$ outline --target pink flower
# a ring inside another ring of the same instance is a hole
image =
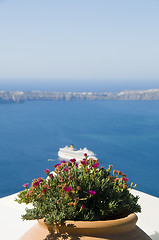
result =
[[[91,190],[87,192],[92,196],[93,196],[97,193],[95,191]]]
[[[126,182],[130,179],[127,178],[122,178],[123,181]]]
[[[94,168],[98,168],[99,164],[99,162],[98,162],[94,164],[92,164],[93,169]]]
[[[82,211],[85,207],[84,205],[81,205],[81,206]]]
[[[29,184],[30,183],[26,183],[22,186],[26,188],[27,188]]]
[[[66,172],[70,171],[69,170],[68,166],[67,168],[66,166],[63,170]]]
[[[61,166],[61,164],[57,164],[53,166],[56,168],[59,166]]]
[[[44,170],[46,174],[49,174],[50,170],[49,172],[49,169],[46,169]]]
[[[83,161],[82,159],[81,164],[85,166],[88,165],[88,162],[84,160]]]
[[[76,162],[76,159],[74,158],[69,161],[73,162],[71,163]]]
[[[71,189],[71,187],[64,187],[63,189],[65,192],[69,192]]]

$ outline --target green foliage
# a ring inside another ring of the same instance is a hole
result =
[[[112,170],[112,165],[109,165],[108,169],[104,169],[103,167],[99,168],[99,164],[98,160],[88,159],[85,153],[85,160],[81,161],[80,165],[77,164],[75,159],[72,159],[68,162],[63,162],[54,166],[56,171],[50,173],[48,169],[44,170],[48,176],[46,179],[39,178],[33,180],[30,188],[28,188],[28,184],[24,184],[25,189],[18,194],[18,199],[15,200],[19,203],[32,203],[33,207],[32,209],[26,209],[26,213],[22,216],[23,220],[41,219],[44,218],[48,224],[57,223],[61,223],[67,220],[80,220],[89,221],[113,219],[124,217],[133,212],[140,212],[141,208],[138,204],[138,198],[132,195],[129,190],[135,187],[133,183],[129,185],[125,174],[120,171]]]

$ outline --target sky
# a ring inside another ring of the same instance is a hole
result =
[[[0,0],[0,90],[57,90],[65,91],[112,91],[126,89],[136,89],[159,88],[159,0],[55,0]]]

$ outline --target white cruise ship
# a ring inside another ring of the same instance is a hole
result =
[[[85,152],[86,153],[88,157],[86,158],[88,159],[93,158],[91,159],[97,160],[97,159],[94,153],[86,148],[86,147],[82,149],[78,150],[73,147],[73,145],[70,145],[70,147],[66,146],[64,148],[60,148],[58,152],[58,157],[63,160],[69,160],[73,158],[74,158],[78,161],[83,160],[84,156]]]

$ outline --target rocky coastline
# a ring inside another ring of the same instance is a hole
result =
[[[159,100],[159,89],[151,89],[147,90],[126,90],[119,92],[106,92],[102,93],[86,92],[54,92],[34,91],[0,91],[0,103],[22,103],[26,101],[44,100],[55,101],[59,101],[61,100],[66,101],[87,100]]]

